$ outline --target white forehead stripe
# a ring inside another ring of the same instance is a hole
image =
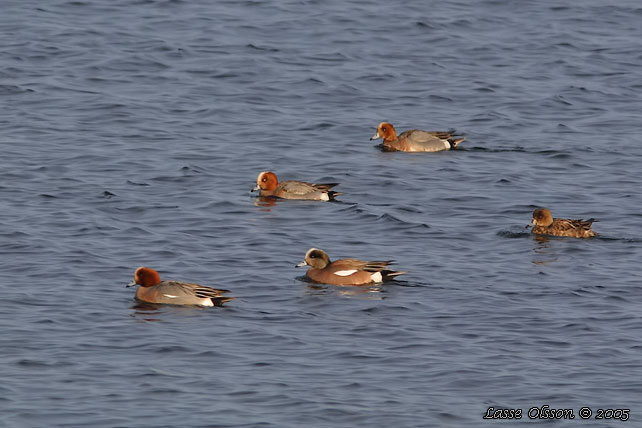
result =
[[[348,276],[353,274],[357,272],[357,270],[353,269],[351,270],[343,270],[334,272],[335,275],[342,276]]]

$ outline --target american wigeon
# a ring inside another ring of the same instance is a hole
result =
[[[311,266],[306,273],[307,278],[315,282],[336,285],[364,285],[383,282],[406,272],[395,271],[386,268],[391,261],[364,261],[353,259],[342,259],[331,262],[327,254],[322,250],[314,248],[310,248],[306,253],[304,261],[295,266],[298,267]]]
[[[342,193],[329,190],[339,183],[332,183],[318,184],[292,180],[288,181],[279,182],[275,173],[268,171],[264,171],[257,176],[256,187],[251,191],[260,191],[261,197],[275,197],[287,199],[316,200],[327,201],[334,200],[335,196],[343,194]]]
[[[456,147],[466,139],[448,132],[415,130],[409,130],[397,135],[396,131],[393,125],[387,122],[383,122],[378,125],[376,134],[369,140],[374,140],[379,138],[383,139],[382,147],[386,151],[425,152],[434,152],[448,150]]]
[[[221,296],[229,290],[220,290],[196,284],[170,280],[168,281],[162,281],[158,272],[153,269],[145,267],[140,267],[135,270],[134,279],[127,287],[139,285],[136,294],[136,298],[141,301],[149,303],[182,305],[219,306],[228,301],[235,299],[232,297],[225,297]]]
[[[577,219],[578,220],[553,218],[549,209],[543,208],[538,208],[533,213],[533,220],[526,228],[533,226],[532,232],[535,234],[581,238],[589,238],[597,235],[591,228],[592,223],[597,220],[591,218],[587,220]]]

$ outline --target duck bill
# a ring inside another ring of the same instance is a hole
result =
[[[377,133],[370,138],[370,140],[375,140],[381,138],[381,137],[378,132],[377,130]]]
[[[536,222],[534,218],[529,224],[525,226],[525,229],[527,229],[532,226],[535,226],[536,224]]]
[[[294,266],[297,268],[299,267],[303,267],[307,265],[308,264],[304,261],[301,262]]]
[[[250,192],[254,192],[259,191],[261,190],[259,186],[257,184],[255,187],[250,190]]]
[[[137,285],[138,284],[134,281],[131,282],[126,285],[126,288],[132,287]]]

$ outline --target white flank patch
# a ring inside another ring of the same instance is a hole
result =
[[[163,294],[164,297],[173,298],[177,298],[178,296],[166,294]]]
[[[329,197],[327,193],[322,193],[321,198],[321,200],[325,201],[329,201]]]
[[[383,279],[382,276],[381,272],[376,272],[371,275],[372,282],[373,281],[378,283],[383,282],[382,279]]]
[[[357,272],[357,270],[353,269],[351,270],[345,270],[334,272],[335,275],[342,276],[348,276],[353,274]]]
[[[447,140],[442,140],[442,141],[444,144],[446,148],[447,149],[451,149],[452,146],[451,145]]]
[[[210,307],[214,306],[214,305],[213,301],[209,298],[205,299],[203,299],[203,303],[202,301],[201,306],[205,306]]]

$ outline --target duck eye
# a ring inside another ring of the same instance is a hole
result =
[[[262,182],[266,182],[267,180],[267,179],[265,176],[262,180]]]

